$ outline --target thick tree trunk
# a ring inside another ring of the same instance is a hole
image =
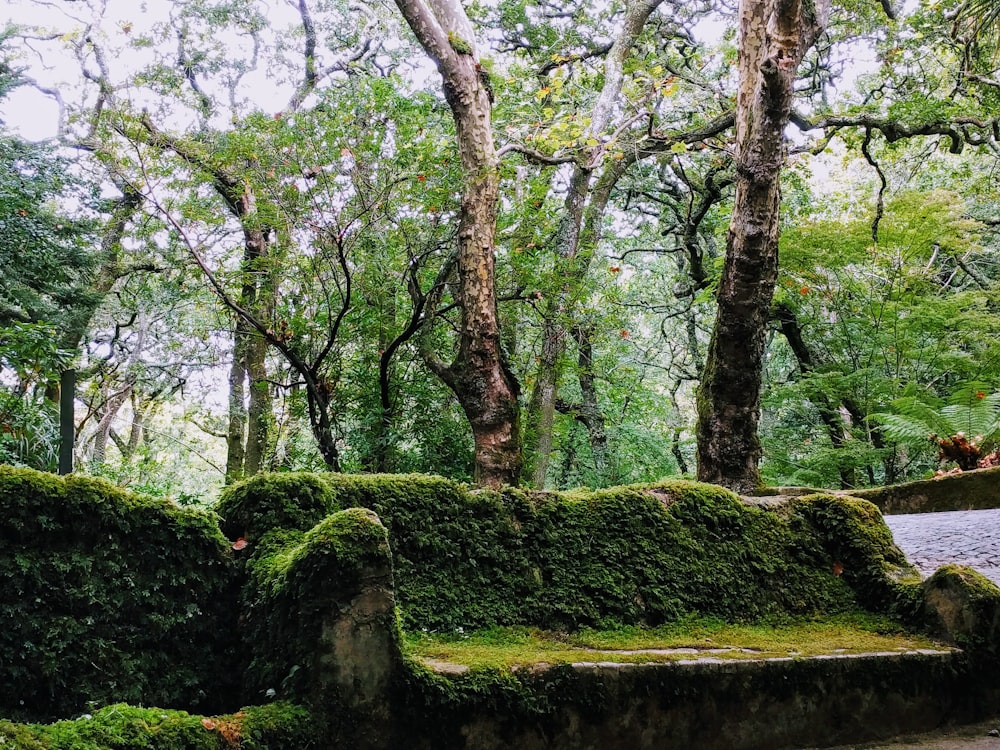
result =
[[[495,236],[499,183],[499,164],[494,143],[491,120],[492,104],[484,73],[477,62],[472,27],[459,0],[396,0],[399,8],[421,45],[436,63],[443,79],[444,94],[453,114],[463,175],[463,189],[458,236],[458,300],[462,313],[459,329],[459,350],[453,362],[446,367],[432,360],[428,363],[456,395],[470,423],[475,443],[475,481],[487,485],[518,484],[522,461],[519,424],[518,383],[506,365],[501,345],[495,285]]]
[[[826,22],[829,0],[805,3],[800,0],[741,0],[739,15],[739,84],[736,121],[736,193],[727,242],[727,252],[718,293],[718,310],[698,399],[698,478],[741,492],[752,492],[760,482],[758,465],[761,455],[758,428],[763,359],[770,310],[778,266],[778,227],[780,200],[780,176],[785,157],[783,133],[789,119],[797,67]]]
[[[502,351],[495,288],[494,238],[499,187],[499,172],[490,129],[488,105],[470,117],[458,117],[462,107],[454,101],[461,99],[453,92],[449,99],[456,114],[460,148],[465,176],[458,240],[459,248],[457,263],[459,282],[458,294],[462,309],[458,357],[449,367],[446,381],[455,393],[471,425],[475,447],[475,481],[491,486],[518,483],[522,462],[519,423],[518,384],[506,365]]]

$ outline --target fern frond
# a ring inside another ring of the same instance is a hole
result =
[[[889,413],[878,413],[870,416],[880,424],[883,432],[891,441],[907,443],[923,443],[933,439],[934,435],[939,434],[926,421],[912,416]]]

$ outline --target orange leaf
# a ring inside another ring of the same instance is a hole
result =
[[[216,724],[214,720],[210,718],[206,717],[201,720],[201,722],[205,729],[210,731],[215,729]]]
[[[833,575],[839,577],[843,572],[843,566],[841,562],[838,561],[833,563]]]
[[[809,294],[810,289],[806,286],[802,286],[799,291],[801,295],[805,295]]]

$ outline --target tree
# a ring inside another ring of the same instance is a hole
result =
[[[752,492],[759,483],[760,442],[758,432],[763,359],[772,298],[778,271],[778,240],[781,172],[785,159],[784,131],[789,121],[797,70],[803,58],[827,24],[830,0],[806,3],[799,0],[741,0],[739,11],[739,79],[736,110],[736,189],[725,260],[717,296],[718,309],[698,398],[698,478],[741,492]]]
[[[70,333],[87,322],[95,296],[91,283],[98,256],[92,249],[94,223],[90,219],[71,216],[61,205],[79,202],[81,215],[96,204],[83,183],[71,176],[68,163],[47,147],[5,133],[0,133],[0,268],[4,269],[0,277],[0,461],[53,470],[58,456],[57,408],[59,372],[71,362],[74,352],[61,346]],[[0,61],[0,98],[24,81]]]
[[[453,390],[471,424],[475,446],[475,480],[486,485],[518,484],[522,463],[518,405],[519,384],[509,367],[501,343],[495,276],[495,237],[499,192],[499,166],[491,122],[493,93],[487,75],[477,57],[473,28],[459,0],[436,0],[428,5],[421,0],[397,0],[396,4],[423,48],[435,63],[442,76],[445,97],[454,117],[463,181],[456,254],[458,282],[457,300],[461,308],[458,351],[452,362],[447,364],[426,348],[426,360],[431,369]]]

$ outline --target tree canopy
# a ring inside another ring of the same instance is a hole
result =
[[[44,124],[8,107],[0,141],[0,384],[10,398],[0,427],[6,440],[50,407],[52,374],[71,363],[80,371],[76,451],[84,470],[182,501],[262,470],[325,468],[333,471],[428,472],[465,480],[562,488],[695,475],[749,492],[760,483],[860,486],[917,477],[944,467],[937,442],[892,428],[915,416],[915,399],[939,412],[970,391],[991,404],[1000,390],[996,248],[1000,70],[987,16],[953,0],[900,7],[848,3],[723,2],[498,0],[494,2],[301,0],[278,7],[255,0],[153,2],[142,15],[124,0],[53,5],[25,0],[7,9],[2,87],[59,118]],[[38,425],[34,451],[50,456],[56,434]],[[28,452],[7,451],[0,460],[29,463]],[[44,143],[30,140],[32,129],[57,133]]]

